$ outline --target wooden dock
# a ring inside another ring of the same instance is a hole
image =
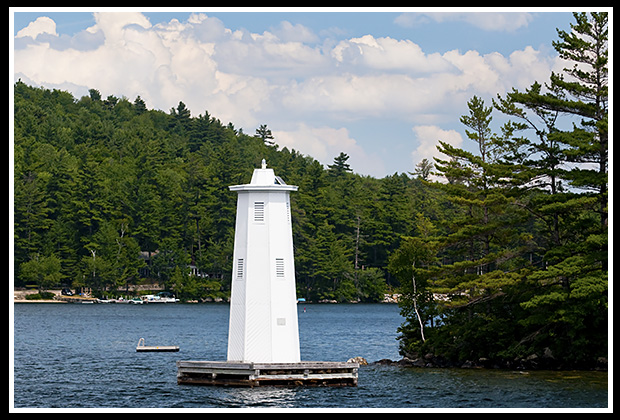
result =
[[[136,349],[137,352],[177,352],[179,351],[179,347],[177,346],[137,346]]]
[[[350,362],[327,362],[305,361],[297,363],[267,363],[216,361],[177,361],[177,384],[183,384],[217,386],[239,386],[246,387],[269,386],[357,386],[359,364]]]

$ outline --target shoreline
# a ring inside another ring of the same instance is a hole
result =
[[[559,361],[547,361],[544,363],[539,363],[533,358],[497,361],[481,360],[477,362],[468,360],[459,362],[453,362],[431,355],[427,355],[413,359],[405,356],[399,360],[383,359],[373,362],[367,364],[372,365],[379,365],[423,369],[427,368],[444,369],[474,369],[526,371],[555,371],[560,372],[573,371],[596,372],[608,372],[608,358],[599,358],[594,367],[578,366],[571,366]]]
[[[13,303],[79,303],[88,302],[99,303],[97,298],[82,296],[66,296],[61,294],[61,290],[57,289],[51,289],[46,291],[55,294],[54,299],[26,299],[27,295],[39,293],[36,289],[14,289],[13,294]],[[397,293],[384,294],[383,300],[376,302],[368,302],[366,303],[389,304],[398,304],[401,295]],[[298,304],[337,304],[341,303],[350,304],[358,304],[363,302],[347,301],[349,302],[338,302],[334,300],[325,299],[317,301],[298,301]],[[208,300],[190,300],[178,303],[200,304],[198,303],[219,303],[224,302],[229,303],[227,299],[210,299]]]
[[[14,297],[13,303],[15,304],[30,303],[40,303],[65,304],[70,302],[59,300],[46,300],[42,299],[36,300],[16,299]]]
[[[37,294],[39,290],[29,289],[21,290],[15,289],[13,291],[13,303],[50,303],[54,304],[61,303],[75,303],[90,302],[94,303],[97,299],[91,297],[81,296],[67,296],[62,294],[60,289],[52,289],[46,291],[53,293],[54,297],[51,299],[27,299],[27,295]]]

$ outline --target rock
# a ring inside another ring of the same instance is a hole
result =
[[[374,362],[371,364],[380,365],[393,365],[395,362],[393,360],[389,359],[381,359],[379,360]]]
[[[489,368],[491,365],[491,360],[487,359],[489,358],[481,357],[478,361],[478,366],[480,367]]]
[[[544,348],[541,354],[533,353],[526,357],[516,357],[512,360],[502,359],[489,359],[484,357],[474,360],[455,361],[430,353],[423,355],[416,353],[408,353],[401,360],[382,359],[370,364],[377,365],[393,366],[407,368],[460,368],[469,369],[473,368],[500,369],[506,369],[519,371],[538,370],[544,369],[551,370],[581,369],[586,370],[608,371],[608,361],[606,357],[598,357],[587,364],[582,366],[568,365],[558,361],[552,354],[550,349]]]
[[[549,347],[545,347],[543,351],[543,353],[542,357],[546,359],[554,359],[554,357],[550,348]]]
[[[364,365],[368,365],[368,363],[366,359],[358,356],[358,357],[351,358],[347,360],[347,363],[358,363],[360,366]]]
[[[396,365],[405,367],[409,367],[414,366],[414,363],[415,361],[405,356],[400,360],[396,362]]]
[[[412,366],[419,367],[427,367],[428,363],[423,360],[418,358],[413,361]]]

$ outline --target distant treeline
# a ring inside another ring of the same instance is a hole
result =
[[[300,187],[291,197],[298,295],[309,300],[380,301],[386,291],[399,287],[398,280],[387,271],[388,257],[400,245],[401,235],[416,236],[415,218],[425,216],[436,222],[449,217],[454,206],[444,199],[444,193],[407,174],[396,174],[380,179],[354,174],[343,152],[327,168],[313,158],[279,146],[266,125],[259,126],[253,135],[245,134],[231,123],[225,125],[206,111],[194,118],[182,102],[168,113],[149,109],[139,96],[133,101],[112,96],[103,99],[99,91],[91,88],[89,96],[77,99],[67,92],[30,87],[20,81],[15,84],[14,175],[15,285],[37,284],[44,288],[59,285],[90,288],[96,293],[126,289],[128,285],[155,280],[184,300],[226,296],[229,292],[237,195],[227,190],[229,185],[248,183],[263,158],[286,182]]]

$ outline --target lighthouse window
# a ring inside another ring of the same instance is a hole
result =
[[[236,277],[237,279],[241,279],[243,278],[244,270],[244,260],[242,259],[238,259],[237,264],[237,273]]]
[[[260,223],[264,222],[265,211],[264,202],[254,202],[254,221]]]
[[[285,276],[284,273],[284,259],[282,258],[276,258],[276,277],[278,277],[282,278]]]

